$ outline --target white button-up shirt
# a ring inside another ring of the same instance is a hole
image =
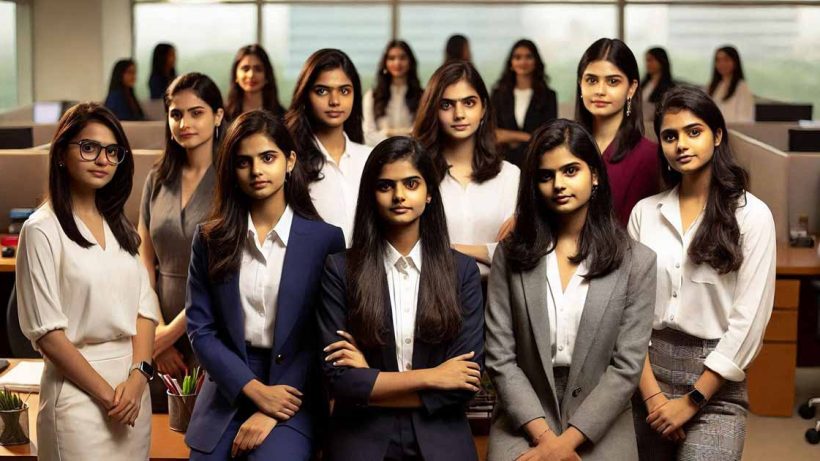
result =
[[[719,339],[716,349],[707,356],[705,366],[731,381],[742,381],[745,377],[745,370],[757,354],[773,307],[776,256],[775,227],[771,212],[763,202],[748,192],[735,213],[740,232],[743,261],[738,271],[722,275],[707,264],[695,265],[688,256],[689,246],[703,220],[703,212],[684,233],[682,228],[678,190],[677,188],[642,200],[633,209],[628,228],[630,235],[657,253],[657,287],[653,329],[672,328],[701,339]]]
[[[408,135],[412,129],[414,119],[414,115],[407,106],[406,100],[407,86],[390,85],[390,97],[385,109],[385,114],[378,118],[375,117],[375,102],[372,88],[365,93],[363,99],[363,128],[366,144],[373,147],[388,137],[387,130],[405,129]]]
[[[245,338],[252,346],[262,348],[272,348],[274,339],[274,328],[277,309],[277,300],[287,244],[293,219],[293,210],[288,206],[273,229],[268,232],[263,243],[259,243],[258,235],[250,214],[248,216],[248,232],[242,255],[242,259],[239,277],[240,301],[244,314]]]
[[[371,149],[364,145],[352,142],[345,133],[345,150],[337,164],[319,140],[315,139],[316,144],[325,158],[325,164],[321,171],[322,179],[309,183],[309,194],[316,209],[323,220],[342,229],[345,237],[346,246],[350,247],[352,241],[353,225],[360,181],[363,170]]]
[[[464,186],[456,179],[449,174],[445,175],[440,185],[440,191],[446,216],[451,244],[486,245],[491,260],[497,244],[496,237],[503,223],[515,213],[520,174],[519,168],[507,161],[503,161],[501,170],[496,177],[479,184],[471,181]],[[483,277],[489,273],[489,266],[478,264]]]
[[[566,290],[562,290],[562,285],[557,256],[554,250],[546,255],[547,296],[545,304],[547,306],[551,336],[551,348],[553,352],[553,366],[570,366],[575,343],[589,287],[589,281],[582,277],[587,271],[585,263],[580,263],[567,285]]]
[[[393,246],[388,243],[385,252],[384,261],[389,290],[398,368],[400,372],[412,370],[413,349],[415,340],[414,336],[422,259],[421,252],[421,244],[419,240],[406,257],[401,255]]]

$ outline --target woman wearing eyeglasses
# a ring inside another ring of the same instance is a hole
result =
[[[37,426],[38,459],[68,461],[95,459],[118,460],[147,458],[150,445],[151,411],[147,384],[154,373],[150,365],[159,307],[145,269],[137,256],[139,237],[135,228],[125,217],[123,207],[131,191],[134,165],[127,140],[121,126],[111,111],[97,104],[85,103],[70,108],[60,120],[49,154],[49,199],[26,222],[21,230],[16,269],[17,296],[22,331],[45,358]]]

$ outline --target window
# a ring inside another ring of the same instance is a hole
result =
[[[358,71],[364,93],[372,86],[380,56],[390,36],[390,7],[386,5],[335,5],[329,4],[317,5],[278,4],[263,6],[263,45],[271,58],[277,77],[280,101],[288,106],[300,71],[306,59],[314,52],[323,48],[339,48],[350,56]]]
[[[256,22],[256,6],[251,4],[209,4],[205,5],[153,4],[134,5],[134,20],[135,54],[138,70],[138,79],[136,91],[139,98],[147,98],[149,94],[147,84],[151,68],[151,58],[155,45],[161,42],[168,42],[175,46],[177,53],[177,74],[195,71],[206,74],[216,82],[225,97],[227,96],[231,64],[236,51],[244,45],[255,43],[257,39]]]
[[[782,7],[725,7],[658,5],[627,6],[625,14],[626,38],[643,68],[645,51],[652,46],[663,46],[669,55],[674,79],[705,86],[711,78],[714,51],[724,45],[733,45],[738,49],[748,85],[756,96],[789,102],[812,103],[816,107],[820,106],[820,46],[820,8],[786,6]]]
[[[4,44],[0,48],[0,109],[7,109],[12,108],[17,105],[18,82],[17,69],[16,22],[16,5],[12,2],[6,2],[0,2],[0,43]]]
[[[529,38],[536,43],[545,62],[551,86],[557,93],[560,101],[573,101],[575,96],[575,76],[577,64],[585,49],[599,37],[615,37],[617,24],[616,8],[611,5],[473,5],[407,5],[400,8],[399,37],[406,39],[413,49],[419,62],[420,77],[424,83],[443,61],[445,41],[451,34],[461,33],[470,40],[473,61],[480,72],[489,90],[501,75],[511,46],[520,38]]]

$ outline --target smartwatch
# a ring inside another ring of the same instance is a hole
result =
[[[139,371],[141,373],[146,377],[147,381],[151,381],[154,376],[154,370],[152,366],[147,362],[143,361],[133,365],[132,366],[129,371],[129,374],[135,370]]]
[[[698,409],[702,409],[708,402],[706,398],[698,389],[693,387],[693,388],[690,392],[686,394],[688,396],[689,400],[693,402],[698,408]]]

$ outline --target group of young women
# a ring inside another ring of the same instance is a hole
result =
[[[602,39],[591,45],[578,64],[578,121],[549,120],[533,132],[516,168],[495,147],[494,98],[471,63],[455,59],[438,68],[423,92],[409,79],[397,81],[419,103],[410,136],[390,136],[371,150],[363,145],[362,92],[356,68],[342,50],[320,49],[305,62],[290,107],[283,114],[259,109],[260,100],[236,90],[225,108],[216,85],[206,75],[191,73],[176,77],[164,93],[167,111],[166,150],[145,182],[138,226],[127,221],[122,208],[131,190],[134,161],[119,122],[110,111],[94,103],[77,104],[62,117],[50,151],[49,198],[25,224],[20,237],[17,278],[21,327],[46,359],[38,421],[39,452],[42,459],[144,459],[148,455],[150,423],[149,390],[154,369],[177,376],[198,363],[207,372],[186,436],[192,459],[309,459],[319,451],[326,460],[478,459],[465,412],[487,369],[498,398],[489,441],[490,460],[741,459],[746,409],[744,371],[757,352],[774,297],[774,223],[766,206],[747,191],[746,173],[734,162],[721,112],[704,91],[685,87],[669,90],[659,104],[654,126],[660,148],[642,137],[639,70],[633,54],[620,40]],[[530,80],[533,99],[545,96],[542,64],[532,43],[520,42],[511,55],[505,94]],[[268,86],[271,74],[250,47],[238,61],[252,86]],[[394,41],[385,54],[385,75],[414,66],[410,49]],[[671,188],[657,195],[661,172]],[[384,96],[384,87],[372,93],[374,102]]]

